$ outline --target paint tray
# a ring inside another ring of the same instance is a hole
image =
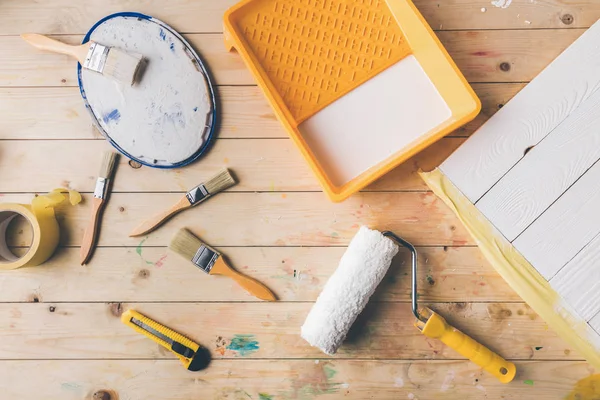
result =
[[[325,191],[333,201],[341,201],[371,183],[435,141],[474,118],[480,110],[480,102],[429,26],[410,0],[244,0],[228,10],[224,16],[226,46],[237,50],[266,96],[277,116],[316,174]]]

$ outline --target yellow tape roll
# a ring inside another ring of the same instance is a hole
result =
[[[28,266],[36,266],[46,261],[54,252],[59,242],[60,236],[59,226],[55,216],[54,207],[64,201],[66,197],[63,193],[68,192],[70,202],[73,206],[81,201],[81,195],[77,192],[64,189],[56,189],[47,195],[35,197],[30,205],[11,203],[0,204],[0,269],[7,270]],[[25,255],[19,257],[13,254],[8,245],[7,236],[7,229],[12,220],[19,215],[24,217],[32,227],[33,234],[31,246]]]

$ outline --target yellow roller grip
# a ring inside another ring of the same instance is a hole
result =
[[[444,318],[426,307],[421,311],[421,315],[428,316],[427,322],[417,321],[414,325],[420,329],[425,336],[441,340],[443,343],[496,377],[503,383],[509,383],[514,379],[516,372],[516,368],[514,364],[507,361],[470,337],[448,324]]]
[[[197,371],[204,368],[207,363],[205,352],[201,351],[203,349],[196,343],[184,336],[133,310],[127,310],[121,316],[121,322],[147,337],[175,354],[186,368],[191,371]],[[153,329],[155,333],[149,331],[148,328]],[[146,329],[139,324],[146,325]]]

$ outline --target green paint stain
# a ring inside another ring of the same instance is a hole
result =
[[[259,343],[255,340],[255,336],[251,334],[236,334],[229,344],[226,348],[229,350],[236,351],[239,355],[244,356],[251,354],[255,352],[259,349]]]
[[[259,393],[259,400],[273,400],[273,398],[274,396],[262,393]]]
[[[81,385],[75,382],[65,382],[67,383],[62,383],[61,386],[62,389],[72,391],[76,391],[80,389],[81,387]]]
[[[534,385],[534,381],[532,380],[526,380],[525,379],[524,384],[532,386]]]
[[[535,350],[539,350],[538,351],[542,349],[544,347],[540,346],[539,347],[535,347]]]
[[[332,232],[331,235],[332,238],[335,238],[339,237],[339,234],[336,232]]]
[[[333,378],[337,373],[338,372],[331,367],[327,365],[325,365],[323,369],[324,372],[328,380]]]
[[[141,241],[136,248],[136,252],[141,258],[142,256],[142,249],[143,243],[148,239],[147,237]]]

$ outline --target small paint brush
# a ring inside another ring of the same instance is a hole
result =
[[[80,260],[82,266],[89,261],[93,252],[93,248],[96,242],[98,229],[100,224],[101,214],[106,202],[110,187],[110,183],[117,157],[117,153],[111,151],[107,151],[103,155],[102,163],[94,192],[92,206],[92,212],[90,220],[84,234],[80,251]]]
[[[78,60],[83,68],[96,72],[128,85],[132,85],[139,77],[137,76],[141,68],[143,57],[138,54],[131,54],[114,47],[110,47],[91,41],[81,45],[70,45],[39,34],[22,34],[21,37],[30,44],[39,49],[68,55]]]
[[[266,286],[259,282],[236,271],[225,262],[222,255],[214,249],[204,243],[190,232],[188,229],[180,229],[173,238],[169,244],[169,248],[191,262],[202,270],[210,275],[222,275],[227,276],[233,279],[242,287],[254,296],[260,299],[270,301],[276,301],[275,296]]]
[[[145,235],[158,227],[175,214],[181,211],[199,204],[218,193],[234,185],[236,182],[228,169],[223,169],[206,182],[199,185],[189,191],[175,204],[169,209],[155,215],[142,223],[129,234],[130,237]]]

